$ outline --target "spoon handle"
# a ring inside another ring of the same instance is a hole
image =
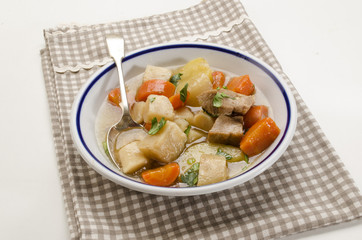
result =
[[[113,59],[116,65],[119,78],[120,89],[121,97],[121,101],[120,105],[123,109],[123,116],[130,116],[127,96],[123,75],[122,64],[122,60],[124,57],[124,41],[121,37],[115,36],[107,36],[106,39],[108,50],[110,55]]]

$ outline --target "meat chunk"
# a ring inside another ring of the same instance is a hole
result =
[[[209,142],[224,144],[228,145],[239,146],[242,138],[243,136],[243,126],[241,121],[240,120],[239,116],[236,118],[228,117],[230,116],[220,115],[216,120],[212,128],[209,132],[208,134],[208,138]]]
[[[197,185],[200,186],[211,184],[226,180],[228,176],[228,170],[226,162],[226,158],[222,156],[211,154],[202,154],[200,159],[200,163],[198,181]]]
[[[222,89],[218,90],[215,89],[213,90],[206,91],[198,96],[198,99],[203,109],[212,115],[216,116],[223,115],[239,114],[244,115],[250,108],[255,102],[255,96],[253,95],[248,96],[231,91],[226,89]],[[216,107],[213,105],[214,99],[217,94],[220,96],[219,101],[221,101],[221,107]]]

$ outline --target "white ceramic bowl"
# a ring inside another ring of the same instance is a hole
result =
[[[281,130],[277,139],[247,171],[236,177],[217,183],[199,187],[175,188],[153,186],[133,180],[124,175],[107,159],[98,146],[95,134],[95,121],[98,110],[110,90],[118,86],[118,82],[115,65],[111,64],[104,67],[92,76],[84,85],[75,99],[71,114],[71,133],[75,144],[79,152],[87,163],[100,174],[116,183],[135,190],[152,194],[174,196],[183,196],[204,194],[223,190],[245,182],[255,177],[270,167],[281,156],[288,146],[294,134],[297,120],[297,111],[294,98],[288,86],[272,68],[262,61],[247,53],[229,47],[206,43],[169,43],[145,48],[131,53],[124,58],[123,66],[125,81],[143,72],[146,65],[167,66],[183,65],[190,60],[200,57],[205,58],[212,68],[222,69],[234,73],[249,74],[251,79],[258,89],[262,91],[268,100],[273,111],[273,118]]]

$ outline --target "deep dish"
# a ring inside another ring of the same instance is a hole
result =
[[[116,142],[115,153],[118,165],[127,176],[151,185],[179,187],[200,186],[219,182],[236,176],[247,170],[260,153],[273,143],[280,131],[272,119],[272,110],[263,94],[255,86],[247,73],[232,73],[211,68],[204,58],[196,58],[181,66],[168,68],[148,65],[143,73],[128,82],[128,97],[132,105],[131,112],[134,119],[145,126],[146,132],[141,129],[134,129],[121,135]],[[98,138],[99,144],[105,147],[103,133],[99,129],[110,127],[103,123],[113,117],[117,118],[121,113],[117,107],[120,100],[119,89],[115,87],[108,95],[98,115],[97,132],[101,132]]]

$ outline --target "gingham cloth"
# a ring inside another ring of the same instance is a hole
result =
[[[49,103],[56,152],[66,210],[72,239],[274,239],[297,233],[359,218],[362,214],[362,198],[344,166],[291,82],[283,72],[280,65],[246,13],[239,0],[208,0],[187,9],[140,19],[89,26],[70,26],[44,30],[46,46],[41,52],[43,71]],[[77,152],[70,135],[69,116],[73,100],[82,84],[103,65],[111,61],[107,52],[104,38],[105,34],[121,34],[125,40],[127,51],[154,44],[178,40],[203,41],[227,45],[248,52],[265,61],[285,78],[295,97],[298,109],[298,123],[294,138],[284,155],[269,169],[257,177],[241,185],[228,190],[206,195],[190,197],[167,197],[151,195],[130,190],[107,180],[90,168]]]

